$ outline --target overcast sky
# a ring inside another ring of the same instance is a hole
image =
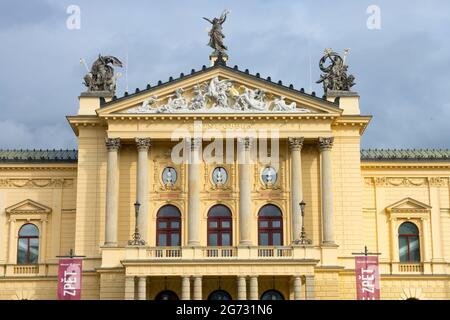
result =
[[[374,117],[363,137],[363,148],[450,148],[450,4],[449,0],[435,1],[349,0],[345,1],[253,0],[213,0],[117,1],[107,0],[75,1],[0,0],[0,56],[1,66],[0,87],[0,148],[76,148],[76,139],[64,116],[77,114],[78,94],[85,89],[81,82],[86,70],[78,62],[82,56],[90,65],[99,54],[116,56],[125,62],[127,54],[129,63],[128,82],[130,90],[163,80],[209,64],[208,56],[212,50],[207,46],[209,24],[201,18],[218,16],[226,8],[232,12],[223,26],[230,58],[229,63],[284,83],[315,91],[321,96],[323,92],[321,86],[315,84],[320,72],[318,64],[324,49],[330,47],[339,52],[346,48],[351,50],[348,58],[349,70],[356,78],[355,90],[361,95],[361,113]],[[81,29],[67,29],[67,7],[76,4],[81,10]],[[367,27],[368,5],[378,5],[381,15],[381,30],[372,30]],[[125,88],[125,76],[119,80],[118,95],[122,95]],[[312,63],[312,84],[310,80],[310,58]]]

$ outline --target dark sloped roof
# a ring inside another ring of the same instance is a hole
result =
[[[175,83],[192,77],[216,68],[223,68],[230,71],[237,73],[244,74],[248,76],[258,80],[267,82],[273,85],[278,86],[286,90],[289,90],[302,95],[325,102],[335,107],[338,107],[338,102],[334,103],[331,102],[326,99],[325,95],[321,97],[317,97],[314,91],[310,94],[305,92],[304,87],[297,91],[292,84],[285,86],[282,81],[272,81],[272,79],[269,75],[267,78],[261,78],[260,73],[251,74],[248,69],[243,70],[245,71],[240,70],[238,66],[230,67],[224,64],[217,64],[209,67],[206,67],[204,64],[201,69],[196,71],[195,68],[191,70],[190,74],[181,73],[178,78],[169,77],[169,78],[166,82],[158,81],[157,85],[153,86],[147,84],[146,88],[142,90],[136,88],[134,93],[125,92],[124,96],[120,97],[114,96],[111,101],[105,103],[104,99],[102,100],[101,107],[105,107],[110,105],[116,102],[121,101],[134,96],[145,93],[149,91]]]
[[[361,160],[364,161],[450,161],[450,149],[362,149],[361,152]]]
[[[76,163],[78,158],[78,150],[34,150],[0,150],[0,163]]]
[[[364,161],[450,161],[450,149],[366,149],[361,149],[361,160]],[[78,150],[0,150],[0,163],[76,163],[78,159]]]

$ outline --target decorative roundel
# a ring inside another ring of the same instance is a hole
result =
[[[177,180],[177,174],[176,170],[172,167],[165,167],[162,173],[162,178],[163,182],[165,185],[174,184]]]
[[[212,175],[212,177],[214,184],[224,184],[226,183],[228,178],[228,174],[225,168],[221,167],[217,167],[213,170]]]
[[[275,168],[268,166],[270,167],[266,167],[262,170],[261,177],[262,181],[266,184],[272,184],[276,183],[277,179],[277,172],[275,169]]]

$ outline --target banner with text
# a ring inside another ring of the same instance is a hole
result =
[[[82,270],[82,259],[76,258],[65,258],[59,260],[58,279],[58,300],[81,300],[81,292]]]
[[[379,270],[378,256],[356,256],[355,259],[356,289],[357,291],[357,300],[380,300]]]

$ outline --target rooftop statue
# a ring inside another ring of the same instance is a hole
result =
[[[212,27],[208,34],[209,34],[210,38],[208,45],[215,50],[213,54],[218,54],[220,53],[225,54],[226,49],[228,48],[224,45],[223,40],[225,36],[222,31],[222,25],[225,21],[228,13],[230,12],[228,10],[224,10],[224,11],[220,17],[221,18],[213,18],[212,22],[211,20],[205,17],[203,18],[212,24]]]
[[[84,78],[84,83],[88,89],[88,91],[108,91],[114,94],[116,87],[116,83],[118,78],[121,74],[120,73],[114,74],[114,70],[112,66],[122,67],[121,61],[115,57],[111,56],[103,56],[99,55],[98,59],[92,64],[91,70]]]
[[[325,95],[328,90],[349,91],[351,90],[351,87],[355,85],[354,81],[355,77],[352,75],[347,75],[348,66],[345,63],[345,59],[349,51],[348,49],[345,50],[344,59],[337,53],[330,49],[326,49],[323,56],[319,62],[319,66],[322,72],[324,72],[316,83],[322,83],[324,90]],[[325,64],[329,61],[328,65]]]

